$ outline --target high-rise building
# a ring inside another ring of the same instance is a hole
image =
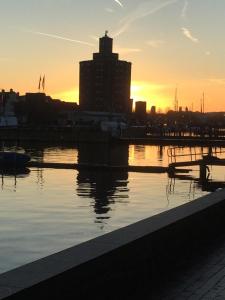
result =
[[[131,63],[126,61],[119,60],[119,55],[113,52],[113,39],[108,36],[106,32],[104,37],[100,38],[99,47],[99,53],[93,53],[93,60],[85,61],[80,62],[80,106],[81,110],[92,111],[107,112],[128,113],[132,111],[132,102],[130,98],[131,76]]]

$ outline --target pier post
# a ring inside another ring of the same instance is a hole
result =
[[[200,180],[202,183],[206,183],[207,181],[207,176],[208,166],[206,164],[202,163],[200,165]]]

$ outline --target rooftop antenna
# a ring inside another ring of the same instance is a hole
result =
[[[105,32],[105,37],[107,37],[109,32],[107,29]]]

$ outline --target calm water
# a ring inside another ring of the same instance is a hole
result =
[[[69,170],[35,169],[25,170],[19,174],[4,174],[0,180],[0,272],[6,271],[26,263],[56,252],[124,226],[192,200],[207,193],[207,186],[201,185],[195,180],[198,175],[198,168],[195,166],[189,177],[183,174],[177,178],[168,178],[168,174],[152,174],[120,172],[78,171]],[[167,147],[133,145],[129,146],[123,145],[112,146],[102,145],[83,145],[78,148],[66,148],[37,146],[11,147],[7,148],[29,153],[34,160],[53,162],[108,163],[114,165],[153,165],[168,166]],[[225,173],[223,168],[218,167],[211,170],[216,181],[225,181]],[[179,154],[189,153],[190,148],[179,150]]]

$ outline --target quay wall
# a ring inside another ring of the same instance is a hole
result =
[[[114,141],[133,144],[165,145],[192,146],[207,146],[211,145],[216,146],[225,146],[225,137],[215,138],[195,136],[164,136],[156,135],[152,136],[140,135],[135,133],[128,137],[123,136],[115,138],[111,136],[111,134],[106,132],[102,132],[93,127],[69,128],[30,128],[32,127],[23,128],[17,127],[19,128],[0,128],[0,141],[34,142],[63,143],[78,143],[87,142],[92,143],[101,142],[105,143],[106,142]]]
[[[140,291],[145,281],[149,287],[148,294],[169,277],[175,270],[180,268],[191,256],[195,256],[203,247],[207,247],[207,243],[213,241],[217,236],[225,233],[225,190],[221,190],[191,202],[136,223],[55,254],[0,275],[0,299],[110,299],[130,299]]]
[[[0,128],[0,140],[5,141],[20,141],[27,142],[25,141],[44,142],[70,143],[85,142],[87,141],[92,142],[106,142],[110,140],[110,134],[102,132],[94,129],[80,128],[25,128]]]

